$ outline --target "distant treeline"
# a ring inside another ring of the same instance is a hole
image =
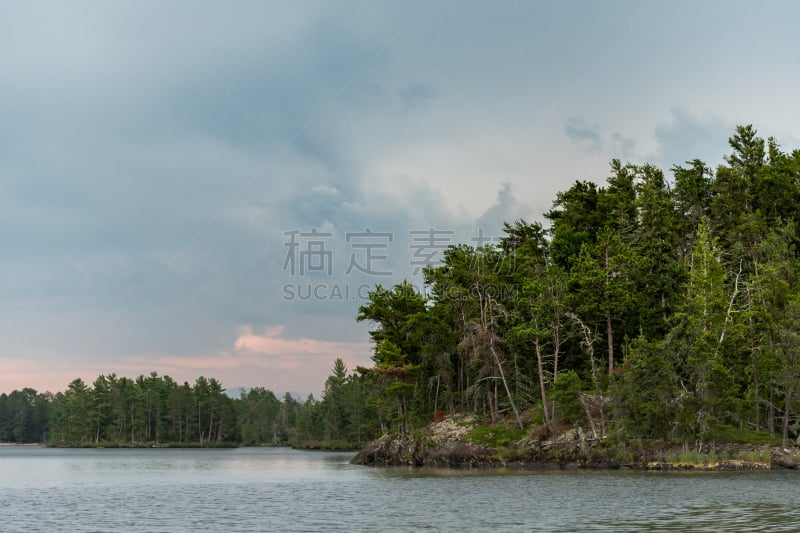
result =
[[[168,376],[160,376],[155,372],[132,379],[115,375],[99,376],[90,387],[81,379],[74,379],[63,393],[40,393],[28,388],[0,395],[0,442],[19,443],[46,443],[57,446],[126,446],[157,445],[211,446],[232,445],[290,445],[327,448],[354,448],[364,443],[376,431],[364,423],[364,399],[361,395],[360,377],[348,375],[342,360],[337,360],[321,401],[310,396],[304,401],[299,401],[287,393],[280,399],[272,392],[263,388],[254,388],[242,393],[240,398],[230,398],[216,379],[198,378],[193,384],[176,382]]]

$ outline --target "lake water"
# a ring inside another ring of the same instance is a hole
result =
[[[690,473],[651,473],[624,471],[547,471],[543,472],[388,469],[348,465],[351,454],[296,451],[285,449],[170,450],[154,449],[130,450],[111,449],[77,450],[0,446],[0,531],[516,531],[800,531],[800,472]]]

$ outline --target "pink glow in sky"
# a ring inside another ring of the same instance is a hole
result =
[[[259,333],[250,326],[243,326],[230,351],[214,354],[190,356],[127,356],[108,359],[116,362],[100,365],[79,365],[64,363],[16,359],[3,360],[0,376],[0,392],[7,392],[29,386],[40,392],[49,391],[54,392],[63,391],[71,380],[79,377],[89,384],[99,375],[112,373],[132,378],[155,371],[162,375],[168,375],[180,383],[184,381],[192,382],[201,375],[218,379],[226,387],[265,387],[279,394],[285,392],[312,393],[318,397],[336,358],[342,358],[351,371],[358,365],[369,365],[370,345],[365,342],[341,342],[304,338],[287,338],[284,334],[286,328],[280,325],[266,328]]]

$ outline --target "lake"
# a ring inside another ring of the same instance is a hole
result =
[[[578,471],[418,470],[407,468],[373,468],[348,465],[352,454],[298,451],[280,448],[250,448],[211,450],[147,449],[59,449],[0,446],[0,531],[534,531],[800,531],[800,472],[687,472]]]

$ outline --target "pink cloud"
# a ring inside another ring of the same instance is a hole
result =
[[[304,337],[296,338],[286,338],[284,325],[265,327],[260,333],[255,333],[250,325],[242,327],[234,344],[234,354],[241,354],[240,361],[263,367],[263,372],[269,375],[268,381],[272,383],[277,381],[281,385],[272,385],[275,390],[320,391],[331,372],[335,358],[341,358],[352,372],[357,365],[370,366],[370,342],[348,342],[321,340]]]
[[[234,348],[240,353],[264,355],[273,357],[278,356],[314,356],[339,357],[345,358],[352,357],[362,358],[369,353],[369,343],[363,342],[348,342],[317,340],[303,337],[295,339],[284,338],[285,326],[266,327],[261,334],[254,333],[251,326],[244,326],[234,344]]]

